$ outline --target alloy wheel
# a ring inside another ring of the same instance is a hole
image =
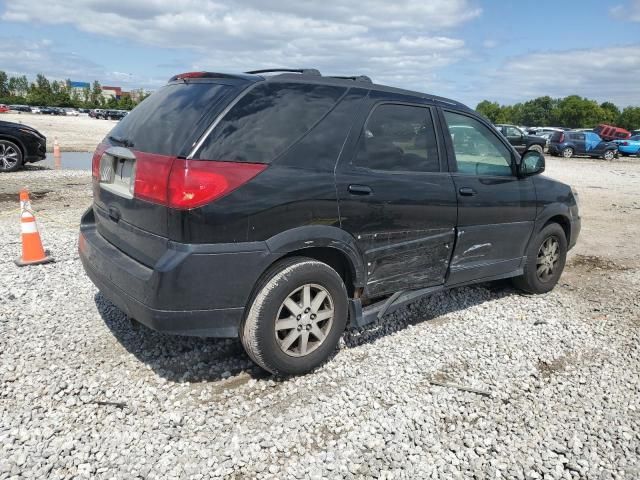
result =
[[[569,148],[565,148],[562,153],[564,158],[571,158],[573,155],[573,149]]]
[[[536,264],[538,279],[544,282],[548,281],[555,273],[560,256],[559,251],[559,241],[554,235],[544,240],[539,249]]]
[[[275,324],[275,332],[276,340],[282,351],[289,356],[300,357],[308,355],[319,347],[326,339],[332,327],[334,314],[334,308],[331,296],[327,289],[317,284],[305,284],[290,293],[282,303],[278,311]]]
[[[0,167],[5,170],[8,170],[15,167],[19,160],[19,153],[14,147],[3,142],[0,142]]]

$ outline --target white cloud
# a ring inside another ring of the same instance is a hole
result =
[[[43,73],[49,80],[85,80],[89,81],[98,80],[103,84],[107,84],[115,82],[125,88],[135,88],[156,86],[162,80],[146,77],[140,77],[125,73],[108,71],[105,67],[75,53],[61,50],[51,41],[46,39],[35,42],[19,38],[0,37],[0,67],[10,76],[27,75],[31,81],[37,73]]]
[[[232,71],[263,67],[286,66],[316,67],[327,73],[368,74],[378,81],[390,81],[406,87],[424,89],[435,77],[437,69],[459,60],[467,53],[462,39],[451,36],[451,30],[480,15],[481,11],[473,0],[370,0],[364,4],[350,0],[326,0],[321,3],[296,0],[176,0],[169,2],[158,0],[130,0],[126,2],[114,2],[110,0],[49,0],[45,9],[39,0],[13,0],[7,3],[1,18],[5,21],[48,24],[67,24],[86,32],[136,41],[148,45],[178,49],[185,48],[195,53],[199,61],[185,67]]]
[[[630,0],[629,4],[620,4],[615,6],[610,9],[610,13],[612,17],[616,19],[629,21],[636,22],[640,22],[640,0]]]
[[[520,101],[543,95],[558,97],[575,94],[603,101],[607,100],[623,106],[640,104],[640,44],[605,48],[535,53],[509,60],[499,69],[485,74],[486,81],[476,84],[476,93],[478,97],[510,102]]]

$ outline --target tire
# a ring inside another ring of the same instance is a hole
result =
[[[0,140],[0,172],[12,172],[17,170],[23,165],[23,155],[18,145],[8,140]]]
[[[257,285],[253,299],[240,330],[240,336],[244,349],[252,360],[262,368],[276,375],[297,375],[309,372],[326,361],[334,352],[347,323],[348,311],[347,291],[342,279],[337,272],[326,264],[306,257],[291,257],[278,262],[267,271]],[[280,329],[276,331],[276,323],[280,323]],[[304,299],[307,287],[309,292]],[[323,316],[321,320],[314,319]]]
[[[538,145],[533,145],[529,147],[528,150],[536,151],[542,154],[544,153],[544,149],[542,146]]]
[[[603,155],[603,159],[607,160],[608,161],[612,161],[615,157],[615,152],[612,150],[606,150]]]
[[[527,251],[527,258],[522,275],[513,279],[514,286],[528,293],[537,294],[547,293],[553,289],[557,283],[565,266],[567,250],[567,240],[563,229],[558,223],[551,223],[544,227],[529,244]],[[555,242],[555,255],[549,256],[545,255],[545,251],[553,250],[553,242]],[[551,265],[551,269],[547,270],[544,265]]]
[[[564,158],[570,158],[573,156],[574,152],[573,148],[569,147],[567,147],[563,149],[561,153]]]

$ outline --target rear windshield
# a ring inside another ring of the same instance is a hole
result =
[[[336,104],[346,89],[342,87],[289,83],[265,83],[257,86],[244,96],[227,114],[205,141],[199,151],[195,154],[195,158],[204,159],[264,163],[268,163],[281,154],[298,139],[307,132]]]
[[[171,84],[163,87],[147,98],[116,125],[109,135],[113,141],[120,142],[133,149],[146,152],[164,155],[175,156],[181,153],[186,142],[193,139],[196,134],[196,126],[201,118],[219,102],[232,87],[211,83],[193,83]]]
[[[563,132],[559,132],[555,131],[557,132],[553,132],[550,138],[551,141],[559,141],[561,137],[563,134]]]

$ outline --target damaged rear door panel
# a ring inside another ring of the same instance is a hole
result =
[[[351,133],[351,149],[344,151],[336,172],[336,179],[342,228],[353,234],[365,262],[367,279],[364,294],[370,299],[403,290],[444,284],[454,243],[457,212],[457,202],[454,182],[444,166],[435,129],[433,107],[423,103],[410,104],[387,97],[370,100],[366,115]]]

